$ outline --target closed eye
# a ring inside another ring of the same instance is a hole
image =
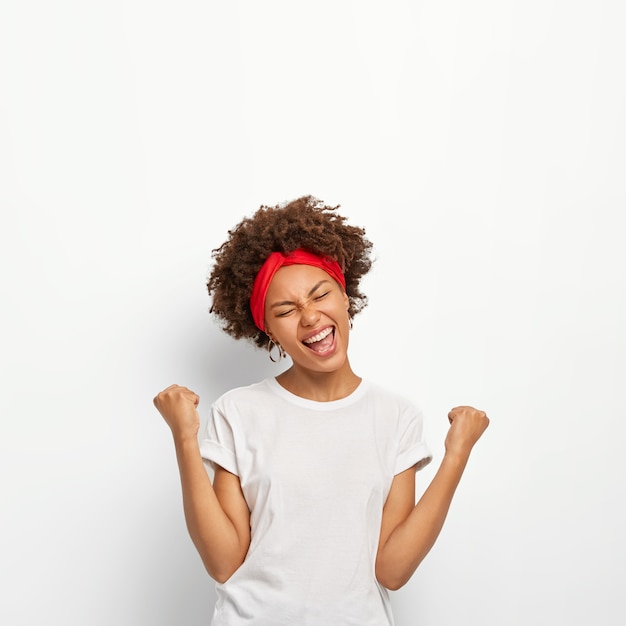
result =
[[[326,292],[320,295],[315,297],[315,298],[313,299],[317,301],[322,299],[330,293],[329,291]]]

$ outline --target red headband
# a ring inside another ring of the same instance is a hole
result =
[[[270,254],[262,266],[255,278],[250,299],[250,307],[255,324],[260,330],[265,331],[265,305],[266,295],[271,281],[276,272],[283,266],[302,264],[321,268],[340,284],[345,291],[346,285],[345,278],[339,264],[329,257],[320,256],[302,249],[298,249],[288,253],[274,252]]]

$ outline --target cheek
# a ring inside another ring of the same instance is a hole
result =
[[[291,340],[293,340],[296,335],[296,331],[297,321],[293,318],[276,318],[267,326],[267,330],[283,345]]]

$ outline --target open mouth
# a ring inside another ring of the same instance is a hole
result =
[[[319,354],[325,353],[332,349],[334,345],[335,331],[334,327],[327,327],[314,336],[310,337],[303,341],[304,345],[311,350]]]

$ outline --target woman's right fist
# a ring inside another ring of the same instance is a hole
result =
[[[199,403],[199,396],[192,391],[185,387],[177,385],[172,385],[157,394],[153,400],[155,406],[162,416],[172,431],[174,438],[197,437],[200,422],[198,414],[196,409]]]

